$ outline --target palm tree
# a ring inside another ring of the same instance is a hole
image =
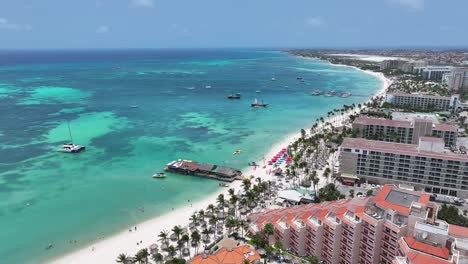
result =
[[[217,202],[218,204],[222,209],[224,213],[224,207],[225,203],[224,194],[219,194],[217,198]]]
[[[227,229],[228,227],[228,232],[231,233],[232,229],[232,228],[236,226],[236,220],[234,219],[235,218],[229,217],[226,222],[225,225]]]
[[[234,216],[236,216],[237,212],[237,205],[236,207],[238,200],[237,196],[231,196],[230,200],[229,201],[230,205],[232,205],[234,209]]]
[[[246,192],[250,189],[251,185],[251,181],[248,179],[244,179],[242,182],[242,186],[245,192]]]
[[[179,240],[185,244],[187,244],[187,248],[188,246],[188,244],[190,240],[190,237],[186,234],[184,234],[181,238],[181,240]]]
[[[163,255],[159,253],[152,255],[152,258],[155,263],[158,263],[163,261]]]
[[[178,226],[177,225],[173,227],[171,231],[177,236],[177,243],[180,239],[180,236],[182,232],[182,229]]]
[[[203,222],[204,221],[205,213],[203,209],[199,211],[198,214],[199,220],[200,218]]]
[[[241,229],[241,236],[243,239],[244,235],[244,230],[246,226],[247,228],[247,222],[244,220],[242,219],[238,221],[238,224]]]
[[[228,193],[231,197],[235,196],[235,189],[234,188],[230,188],[228,191]]]
[[[134,258],[135,258],[135,261],[141,264],[142,262],[143,260],[144,262],[144,258],[140,252],[137,252],[137,253]]]
[[[196,212],[194,212],[189,219],[191,222],[192,223],[195,225],[199,224],[198,223],[198,216]]]
[[[274,226],[270,223],[266,223],[268,224],[265,224],[263,231],[267,237],[267,239],[274,234]]]
[[[148,263],[148,255],[149,257],[148,249],[146,248],[142,248],[144,249],[139,250],[136,255],[137,257],[138,255],[137,259],[138,258],[145,263]]]
[[[170,245],[167,249],[168,255],[170,258],[174,258],[174,257],[177,253],[177,252],[176,248],[172,245]]]
[[[169,232],[165,230],[163,230],[163,232],[162,230],[158,236],[159,237],[158,241],[160,241],[164,243],[166,243],[168,239],[169,235]]]
[[[196,232],[192,232],[191,236],[192,242],[196,245],[196,249],[195,254],[196,256],[198,252],[199,242],[201,238],[199,233],[197,232],[199,231],[194,231]]]
[[[126,254],[122,253],[123,254],[119,254],[116,261],[117,263],[128,264],[130,263],[130,259],[129,258]]]
[[[210,212],[213,216],[215,209],[215,208],[213,204],[209,204],[207,207],[207,211],[211,211]]]

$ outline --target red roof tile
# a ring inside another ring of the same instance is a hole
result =
[[[468,228],[456,225],[449,224],[448,227],[448,233],[453,236],[456,237],[464,238],[468,238]]]
[[[435,124],[433,130],[441,131],[456,132],[457,132],[457,127],[452,125],[446,124]]]
[[[448,260],[450,255],[448,249],[444,247],[439,247],[433,246],[420,242],[416,240],[412,237],[404,237],[404,240],[410,249],[428,254],[434,256]]]

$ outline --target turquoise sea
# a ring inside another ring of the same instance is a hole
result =
[[[150,175],[161,170],[166,163],[178,158],[184,158],[242,168],[250,161],[256,160],[275,143],[288,134],[310,126],[315,119],[342,105],[364,101],[382,85],[377,78],[348,67],[337,67],[323,62],[298,58],[280,52],[241,50],[117,50],[109,51],[0,51],[0,253],[3,263],[38,263],[76,249],[147,219],[206,196],[219,188],[216,181],[169,174],[164,180],[153,180]],[[67,120],[71,126],[74,142],[88,146],[86,151],[75,155],[57,153],[56,149],[63,143],[69,141]],[[311,96],[307,93],[316,89],[350,91],[353,95],[348,98]],[[249,104],[257,97],[270,104],[266,109],[252,109]],[[242,100],[228,100],[224,97],[231,93],[242,93]],[[54,243],[54,249],[45,250],[47,243]],[[242,155],[233,155],[233,150],[242,150]],[[304,84],[296,80],[297,76],[304,77]],[[70,244],[68,240],[77,240],[77,244]]]

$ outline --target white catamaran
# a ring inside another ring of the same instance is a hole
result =
[[[73,141],[70,126],[68,122],[67,122],[70,139],[70,143],[66,144],[65,144],[58,150],[59,152],[68,153],[77,153],[82,151],[85,150],[85,146],[73,144]]]

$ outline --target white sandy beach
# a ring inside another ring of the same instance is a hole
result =
[[[115,263],[115,260],[120,253],[125,253],[128,255],[133,255],[139,250],[156,242],[158,234],[164,230],[169,230],[176,225],[185,226],[189,224],[189,219],[193,212],[206,208],[209,204],[215,204],[216,198],[220,193],[226,193],[229,188],[234,188],[237,192],[241,187],[241,181],[236,181],[228,185],[230,186],[208,196],[203,200],[193,203],[192,208],[188,205],[177,209],[173,211],[146,221],[137,225],[137,231],[128,232],[129,227],[119,233],[66,255],[60,257],[50,262],[55,264],[92,263]],[[286,148],[296,138],[300,136],[299,130],[298,132],[287,136],[280,142],[274,145],[265,155],[266,159],[272,157],[283,148]],[[265,169],[261,168],[265,165],[265,160],[257,161],[260,165],[255,171],[252,166],[243,170],[243,175],[255,175],[255,177],[260,177],[264,180],[270,180],[274,177],[268,174],[269,166]],[[383,95],[391,82],[389,79],[385,78],[383,74],[370,71],[363,71],[369,74],[376,76],[382,80],[382,85],[378,93],[373,95]],[[346,113],[342,116],[336,116],[326,120],[326,122],[336,123],[340,124],[356,111]],[[326,184],[326,180],[321,176],[319,186]],[[143,241],[141,244],[137,245],[138,241]]]

